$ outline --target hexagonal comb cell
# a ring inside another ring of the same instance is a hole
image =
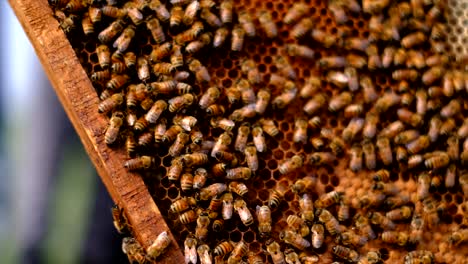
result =
[[[112,53],[113,63],[103,82],[96,81],[96,90],[103,98],[119,89],[126,95],[127,104],[119,108],[134,119],[123,126],[122,136],[138,141],[137,156],[154,156],[153,169],[143,173],[148,188],[181,246],[188,234],[194,234],[216,252],[216,246],[223,245],[221,252],[231,247],[223,241],[244,242],[252,253],[261,255],[262,260],[272,261],[276,244],[289,258],[294,256],[291,247],[303,260],[319,258],[321,262],[336,260],[368,263],[406,263],[462,261],[468,257],[467,238],[457,235],[467,228],[466,210],[468,175],[464,168],[468,162],[467,83],[467,72],[451,62],[445,48],[447,39],[457,57],[466,57],[466,1],[449,1],[447,6],[438,1],[329,1],[309,0],[298,3],[291,1],[234,1],[233,23],[223,22],[223,6],[230,1],[209,5],[212,1],[171,1],[165,4],[154,0],[140,11],[147,19],[137,25],[131,16],[125,23],[135,25],[136,38],[127,47],[135,54],[134,65],[123,65],[127,83],[117,88],[107,80],[116,73],[128,54]],[[117,14],[104,15],[101,23],[95,27],[96,32],[82,40],[79,31],[69,38],[89,76],[98,80],[96,74],[105,70],[97,50],[100,44],[95,35],[106,29]],[[191,40],[192,23],[177,20],[174,15],[196,2],[202,6],[194,18],[205,27]],[[220,34],[219,27],[228,28],[226,44],[213,49],[210,38]],[[160,20],[166,40],[145,27],[154,16]],[[271,211],[271,231],[260,230],[269,217],[255,213],[266,205]],[[144,79],[137,69],[148,63],[155,73]],[[154,10],[162,4],[171,16],[168,23]],[[160,100],[163,121],[150,119],[150,111],[156,112]],[[248,190],[241,194],[230,185],[244,183]],[[258,106],[262,91],[268,96],[266,108]],[[206,213],[210,216],[209,226],[202,226],[200,219]],[[246,129],[247,143],[238,145],[243,133],[241,129]],[[243,33],[242,50],[233,44],[239,37]],[[203,172],[209,176],[197,188],[193,183],[201,180]],[[127,102],[132,95],[139,106],[130,107]],[[209,44],[198,51],[192,51],[206,39]],[[184,70],[190,73],[186,80],[176,73]],[[203,137],[196,143],[194,131],[200,131]],[[212,103],[206,95],[209,90],[216,95]],[[128,4],[114,6],[129,12]],[[208,236],[202,236],[201,228],[209,228]],[[130,3],[145,5],[146,1],[134,1]],[[269,27],[268,22],[276,26],[276,33]],[[200,71],[205,66],[210,78]],[[95,1],[96,6],[103,9],[101,2]],[[326,238],[320,237],[320,227]],[[445,38],[446,26],[450,34]],[[120,48],[118,42],[112,50]]]

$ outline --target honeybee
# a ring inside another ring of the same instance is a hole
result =
[[[235,168],[234,168],[226,170],[226,176],[225,178],[229,180],[241,180],[241,179],[245,180],[249,179],[252,175],[252,171],[247,167],[237,167]]]
[[[357,248],[361,247],[365,244],[367,243],[368,239],[367,237],[361,236],[354,233],[350,231],[347,231],[342,233],[337,237],[336,241],[341,243],[345,246],[351,246],[355,248]]]
[[[196,78],[197,82],[201,83],[205,83],[210,82],[211,78],[206,67],[202,65],[200,61],[192,58],[189,63],[189,70],[194,73]]]
[[[456,173],[457,168],[455,164],[450,164],[452,165],[449,165],[446,171],[445,180],[445,186],[446,188],[450,188],[454,187],[456,179],[456,177],[457,171]]]
[[[149,56],[151,62],[154,63],[155,63],[162,60],[164,58],[169,56],[172,49],[172,43],[170,42],[166,42],[153,48],[151,53]]]
[[[280,73],[287,77],[291,79],[296,79],[297,77],[297,75],[294,69],[289,62],[287,58],[287,57],[278,55],[273,58],[273,60],[278,69],[280,69]],[[286,87],[291,86],[292,82],[289,82],[289,84],[285,84],[281,83],[282,86],[283,84],[285,88],[283,89],[286,89]]]
[[[421,136],[411,142],[405,145],[408,151],[408,153],[412,154],[416,154],[422,151],[428,147],[429,147],[430,143],[430,140],[428,136],[426,135],[421,135]]]
[[[213,253],[217,256],[224,256],[232,252],[234,248],[234,243],[230,241],[226,240],[225,240],[220,243],[214,248]]]
[[[183,192],[188,192],[192,190],[193,186],[193,175],[191,170],[186,170],[180,177],[180,190],[181,188]]]
[[[395,136],[394,141],[397,144],[406,144],[418,138],[420,135],[419,131],[415,129],[409,129],[411,130],[406,130],[399,133]]]
[[[199,197],[200,200],[208,200],[224,192],[227,188],[226,184],[222,183],[214,183],[200,190]]]
[[[337,245],[333,247],[332,252],[333,254],[342,259],[352,262],[356,262],[358,261],[360,256],[358,252],[350,248],[339,245]]]
[[[336,112],[342,109],[351,103],[352,97],[351,93],[347,92],[343,92],[338,95],[333,97],[330,99],[328,109],[332,112]]]
[[[313,20],[310,18],[306,17],[306,18],[301,19],[292,29],[290,34],[295,38],[298,39],[303,38],[307,32],[308,32],[312,29],[313,25]]]
[[[154,92],[155,93],[165,94],[167,95],[172,93],[177,87],[178,82],[177,82],[173,80],[167,80],[169,81],[153,82],[148,85],[148,89]],[[167,64],[166,63],[167,66],[172,67],[171,65]]]
[[[342,195],[342,193],[335,191],[331,191],[333,192],[326,193],[320,196],[318,200],[315,201],[315,204],[314,204],[316,208],[326,208],[332,205],[340,202]]]
[[[188,142],[190,138],[188,134],[183,132],[182,132],[178,134],[175,141],[174,142],[170,147],[168,151],[169,154],[173,157],[179,156],[182,152],[185,146]]]
[[[257,150],[257,152],[262,152],[260,153],[266,152],[266,147],[267,149],[266,142],[263,132],[263,130],[260,125],[255,125],[252,130],[253,141],[255,146]]]
[[[340,1],[332,1],[328,3],[328,9],[330,10],[334,17],[337,24],[342,24],[346,23],[349,19],[347,15],[344,7],[345,7],[344,3],[343,3]]]
[[[99,8],[91,6],[88,7],[88,12],[89,18],[91,22],[91,23],[95,24],[100,22],[102,18],[102,10]]]
[[[464,228],[466,229],[460,229],[451,233],[448,240],[450,244],[457,246],[464,243],[468,241],[468,229]]]
[[[194,153],[190,154],[187,154],[183,155],[182,160],[185,166],[189,167],[193,167],[203,165],[207,163],[208,161],[208,155],[204,153]]]
[[[201,12],[200,13],[200,17],[208,24],[212,27],[214,28],[218,28],[222,26],[223,25],[221,20],[213,13],[207,8],[202,8]],[[239,20],[240,22],[240,19]]]
[[[400,48],[395,51],[395,52],[393,60],[393,64],[396,66],[400,66],[404,64],[407,60],[408,55],[405,49],[401,48]]]
[[[117,60],[112,59],[112,66],[111,64],[112,73],[117,74],[122,74],[127,70],[126,67],[125,63],[123,61]]]
[[[249,225],[253,224],[253,218],[251,213],[248,208],[246,203],[243,199],[239,198],[237,198],[234,203],[234,209],[238,214],[242,222],[245,226],[249,226]]]
[[[193,235],[189,234],[186,238],[184,242],[184,251],[185,263],[197,264],[197,246],[198,242]]]
[[[148,7],[155,12],[158,19],[164,22],[168,21],[170,18],[170,14],[165,5],[166,4],[162,4],[159,0],[152,0],[150,1],[149,2]]]
[[[378,96],[377,91],[376,93],[375,87],[371,79],[367,76],[361,76],[360,80],[360,84],[363,90],[364,100],[367,103],[375,102],[376,99],[377,101]]]
[[[291,172],[300,168],[303,164],[303,158],[299,155],[294,155],[294,156],[287,160],[283,163],[278,166],[280,167],[278,167],[281,174],[287,174]]]
[[[301,142],[304,144],[306,143],[307,139],[307,130],[308,124],[306,119],[302,118],[297,118],[295,121],[295,125],[293,137],[293,141],[297,143]]]
[[[100,44],[96,49],[99,65],[100,65],[102,69],[107,69],[109,66],[111,61],[110,58],[110,50],[108,46],[104,44]]]
[[[407,264],[430,263],[434,263],[434,256],[432,252],[425,250],[416,250],[408,253],[404,258],[404,263]]]
[[[151,18],[146,21],[146,26],[149,31],[150,31],[153,38],[158,44],[163,43],[165,42],[166,38],[162,27],[160,24],[159,20],[156,18]]]
[[[113,223],[116,230],[121,234],[128,231],[129,227],[128,221],[127,220],[123,212],[123,209],[121,209],[116,205],[114,205],[111,209],[111,211],[113,219]]]
[[[275,240],[271,239],[270,239],[265,242],[265,243],[267,250],[267,251],[270,255],[272,260],[272,263],[277,264],[285,264],[284,254],[283,253],[280,248],[280,245]]]
[[[211,264],[212,262],[212,257],[211,255],[209,246],[205,244],[200,244],[202,245],[199,245],[196,252],[198,253],[198,256],[201,264]],[[197,261],[193,262],[196,263],[196,262]]]
[[[108,17],[116,19],[120,19],[124,18],[127,14],[127,11],[128,10],[109,5],[106,5],[101,8],[102,14]]]
[[[192,209],[189,210],[185,212],[180,214],[178,219],[180,223],[186,225],[192,223],[196,221],[198,217],[197,213]]]
[[[388,68],[393,62],[393,60],[395,56],[396,51],[395,47],[391,46],[388,46],[384,48],[382,56],[382,65],[384,68]]]
[[[123,123],[124,116],[123,112],[119,111],[118,111],[113,112],[113,113],[109,123],[109,125],[106,131],[105,136],[105,140],[106,144],[111,145],[116,141],[119,134],[120,129]]]
[[[222,219],[215,219],[213,222],[212,228],[214,232],[221,232],[224,228],[224,220]],[[211,212],[212,214],[216,214],[216,217],[218,213],[216,212]],[[213,219],[215,218],[211,217],[209,217]]]
[[[221,151],[227,149],[227,147],[231,144],[232,138],[231,140],[232,133],[228,132],[223,132],[218,138],[211,152],[211,157],[216,157],[216,154]]]
[[[392,230],[396,227],[395,226],[394,222],[381,213],[379,212],[373,212],[369,214],[369,218],[371,223],[379,226],[385,230]]]
[[[94,34],[94,26],[89,16],[89,14],[87,11],[84,15],[83,13],[82,22],[82,28],[85,35],[88,36]]]
[[[164,75],[169,75],[173,73],[175,69],[171,63],[165,62],[159,62],[154,64],[152,69],[154,74],[157,76]]]
[[[375,181],[388,182],[390,178],[390,172],[388,170],[384,169],[379,169],[373,176],[373,180]]]
[[[208,233],[208,227],[210,223],[210,218],[209,218],[207,213],[205,212],[201,212],[203,213],[200,213],[197,219],[197,224],[195,230],[195,237],[199,240],[203,241],[206,240]]]
[[[423,121],[423,117],[420,115],[416,113],[414,113],[405,108],[401,108],[397,110],[397,115],[399,119],[403,122],[415,127],[419,126]],[[402,102],[404,98],[405,97],[402,97]]]
[[[247,243],[246,245],[244,241],[239,241],[234,247],[227,261],[228,264],[233,264],[240,263],[240,260],[241,262],[243,256],[247,253],[248,248]]]
[[[309,194],[305,193],[300,197],[299,202],[299,206],[301,210],[301,218],[305,220],[309,224],[313,222],[314,218],[314,208],[313,204],[312,199]]]
[[[169,212],[174,214],[177,213],[181,213],[191,208],[192,207],[196,206],[196,200],[192,197],[182,197],[172,203],[170,206]]]
[[[108,43],[113,39],[119,34],[121,33],[124,28],[125,24],[125,23],[122,19],[117,19],[109,25],[109,26],[99,33],[98,38],[101,43]]]
[[[190,28],[185,31],[180,33],[174,37],[174,41],[179,45],[183,46],[187,43],[195,40],[201,34],[204,29],[204,24],[200,21],[195,21]]]
[[[411,207],[407,206],[402,206],[402,207],[389,211],[386,213],[386,217],[393,221],[405,220],[410,218],[412,215],[413,211]]]
[[[283,199],[283,194],[279,191],[275,189],[271,189],[273,190],[270,190],[269,195],[268,201],[267,201],[269,208],[274,211],[275,210],[278,208]]]
[[[378,150],[378,154],[382,162],[386,165],[390,165],[393,161],[393,156],[390,144],[390,140],[388,138],[384,137],[378,137],[376,143],[377,148]]]
[[[440,115],[445,118],[449,118],[454,116],[455,115],[460,112],[461,108],[461,105],[458,99],[452,99],[449,103],[440,110]]]
[[[182,82],[177,82],[176,89],[179,95],[190,93],[192,93],[193,89],[193,87],[189,84]]]
[[[259,224],[258,225],[258,229],[261,236],[265,236],[270,233],[272,228],[271,223],[272,225],[271,211],[269,207],[265,205],[263,206],[258,206],[257,204],[256,211],[257,219]]]
[[[187,5],[187,6],[183,15],[183,23],[186,25],[192,25],[196,17],[197,13],[200,8],[200,2],[196,1],[194,1]],[[174,6],[173,9],[175,8]]]
[[[253,145],[248,145],[245,149],[245,151],[244,152],[247,164],[250,170],[254,172],[258,170],[258,163],[257,150],[255,146]]]
[[[424,163],[424,159],[422,155],[412,155],[408,157],[408,168],[412,169],[417,167]]]
[[[247,78],[249,82],[253,84],[257,84],[261,82],[261,77],[258,69],[255,64],[255,62],[251,59],[246,59],[241,62],[241,70],[243,74],[247,75]],[[248,87],[247,83],[242,86]],[[245,82],[246,81],[242,79],[242,81],[244,81]],[[245,89],[240,89],[243,90]]]
[[[311,228],[312,236],[311,235],[312,246],[316,249],[320,248],[323,244],[325,234],[325,230],[323,225],[319,223],[314,223]]]
[[[459,176],[459,182],[463,193],[466,198],[468,195],[468,173],[464,172],[466,173],[460,173]],[[466,153],[466,151],[463,152]],[[466,163],[465,164],[466,166]]]
[[[288,215],[286,221],[289,227],[296,231],[300,229],[301,227],[301,226],[305,224],[305,220],[300,217],[299,217],[295,215]]]
[[[145,251],[135,238],[130,237],[126,237],[122,239],[122,249],[123,253],[127,254],[127,255],[129,262],[132,262],[143,263],[147,261]]]
[[[342,138],[347,142],[349,142],[353,140],[359,132],[363,129],[365,122],[366,121],[362,118],[355,118],[351,119],[348,125],[344,129],[342,133]]]
[[[297,88],[294,83],[294,82],[290,81],[286,81],[283,92],[279,95],[274,98],[272,102],[272,105],[274,109],[282,109],[289,105],[295,98],[297,94]]]
[[[213,46],[214,48],[218,48],[221,47],[224,43],[226,39],[229,34],[229,30],[227,28],[223,27],[216,29],[215,34],[213,40]],[[235,45],[238,46],[238,44]],[[239,51],[241,49],[240,47]]]
[[[357,144],[353,144],[353,145],[350,150],[350,158],[349,165],[350,169],[354,172],[357,172],[361,170],[362,168],[362,162],[363,162],[362,158],[362,154],[363,152],[361,146]]]
[[[163,253],[171,243],[171,239],[168,234],[167,231],[164,231],[160,233],[152,244],[151,246],[150,246],[146,249],[147,255],[150,258],[155,259]]]
[[[205,33],[201,35],[198,40],[195,40],[191,42],[185,47],[185,51],[190,54],[192,54],[196,53],[209,44],[211,44],[210,43],[212,39],[212,34],[210,33]]]
[[[98,112],[101,113],[107,113],[115,109],[121,105],[123,104],[124,99],[122,94],[121,93],[118,93],[114,94],[108,98],[100,102],[98,106]]]
[[[173,68],[176,69],[177,69],[183,66],[184,65],[184,61],[181,49],[181,46],[174,44],[172,47],[172,53],[170,57],[170,60]]]
[[[104,70],[102,71],[95,71],[91,76],[91,80],[94,82],[99,83],[107,81],[111,76],[109,70]],[[111,92],[108,90],[104,90],[101,94],[100,97],[101,100],[103,100],[109,97],[110,95],[106,97],[105,98],[102,94],[106,93],[104,91],[106,91]]]
[[[221,199],[222,199],[222,216],[224,220],[228,220],[232,218],[233,208],[233,196],[231,192],[226,192],[228,193],[224,193]]]
[[[366,115],[366,116],[364,125],[362,131],[363,136],[368,139],[375,137],[377,130],[377,125],[379,122],[379,117],[376,113],[370,112]],[[345,109],[345,117],[346,115],[346,111],[351,105]],[[357,106],[361,106],[362,108],[362,104]],[[349,113],[348,116],[350,115]]]
[[[348,220],[350,215],[350,207],[348,202],[347,199],[341,198],[340,203],[340,205],[337,211],[337,219],[342,222]]]
[[[166,132],[166,128],[167,120],[164,118],[160,118],[158,123],[155,128],[154,134],[154,138],[156,143],[162,143],[163,141],[164,136]]]
[[[212,118],[210,121],[211,126],[214,128],[220,128],[225,131],[228,132],[230,132],[235,126],[235,125],[234,121],[226,118],[216,117],[218,118]]]
[[[443,122],[440,128],[440,134],[443,135],[447,135],[453,131],[456,127],[456,124],[453,118],[450,118]]]
[[[331,56],[329,57],[323,57],[318,60],[317,64],[321,69],[325,70],[329,69],[342,68],[346,66],[346,58],[341,56]]]
[[[180,96],[178,96],[173,98],[168,101],[169,105],[169,111],[173,113],[176,112],[180,111],[180,110],[189,106],[192,105],[195,100],[195,99],[194,95],[190,94],[184,94]]]
[[[302,236],[295,232],[290,230],[284,230],[279,234],[279,238],[282,240],[286,243],[291,245],[300,250],[303,250],[309,247],[310,247],[310,242],[303,238]]]
[[[329,48],[337,44],[338,43],[338,39],[337,36],[328,34],[324,31],[317,29],[312,29],[311,33],[311,37],[317,42],[324,46],[325,48]]]
[[[399,70],[395,70],[392,74],[392,78],[395,80],[400,81],[404,80],[409,81],[415,81],[419,76],[419,72],[414,69],[397,69]]]
[[[145,117],[146,121],[153,124],[157,122],[162,113],[166,110],[168,105],[166,101],[164,100],[157,100],[153,105],[150,110],[146,113]]]
[[[278,34],[278,29],[275,23],[272,18],[271,14],[267,11],[260,11],[258,15],[258,19],[260,23],[260,25],[265,32],[266,36],[269,38],[275,38]]]
[[[310,128],[314,130],[318,130],[318,129],[322,124],[322,120],[319,116],[316,116],[312,117],[312,118],[308,120],[308,125]]]
[[[194,189],[198,189],[202,188],[205,184],[207,180],[208,176],[206,169],[202,168],[198,168],[195,172],[195,174],[193,180],[193,187]]]
[[[308,159],[310,164],[319,166],[322,165],[332,165],[336,158],[335,154],[334,154],[330,152],[314,152]]]
[[[441,79],[445,72],[444,68],[443,68],[440,66],[435,66],[430,68],[425,72],[424,72],[421,78],[422,82],[426,85],[430,85],[436,81],[440,79]]]
[[[301,263],[300,258],[299,260],[299,256],[292,248],[288,248],[284,251],[285,259],[286,263],[291,264],[296,264]]]
[[[245,32],[241,27],[237,26],[236,25],[232,31],[232,35],[231,50],[234,51],[241,51],[243,46],[244,46],[244,38]]]
[[[369,219],[360,213],[357,213],[354,217],[354,224],[361,234],[365,235],[369,240],[372,240],[376,238],[375,232],[373,231],[371,226],[369,223]]]
[[[401,45],[406,48],[408,49],[421,44],[425,42],[427,39],[426,35],[422,32],[417,32],[409,34],[408,35],[401,39]]]
[[[327,100],[327,98],[325,94],[323,93],[319,93],[312,98],[307,101],[303,108],[303,111],[309,115],[312,115],[318,111],[326,104]]]
[[[112,90],[118,90],[122,88],[130,79],[128,75],[124,74],[122,75],[112,75],[110,80],[106,83],[106,88]]]
[[[117,49],[116,52],[119,56],[120,57],[128,48],[131,42],[135,35],[135,26],[131,25],[129,26],[123,30],[122,34],[117,38],[113,44],[113,47]]]
[[[286,14],[283,19],[283,22],[288,25],[291,24],[295,23],[297,21],[309,11],[309,7],[304,3],[295,3],[288,11]]]
[[[376,160],[375,149],[373,144],[369,139],[368,141],[367,139],[362,142],[363,146],[363,151],[365,164],[368,169],[372,170],[376,168]]]
[[[381,236],[382,236],[382,241],[385,243],[397,245],[401,246],[405,246],[410,242],[408,234],[404,233],[405,232],[388,231],[384,231]]]
[[[425,160],[424,163],[427,169],[438,169],[446,167],[449,163],[451,159],[447,153],[442,152],[434,155],[432,155]]]
[[[174,181],[178,180],[182,172],[183,168],[183,163],[181,158],[179,157],[177,157],[173,159],[172,158],[171,165],[168,170],[167,176],[170,181]]]

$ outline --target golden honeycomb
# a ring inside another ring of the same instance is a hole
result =
[[[468,55],[467,45],[468,43],[468,32],[467,28],[468,22],[468,1],[463,0],[461,1],[448,1],[448,9],[447,16],[449,33],[448,36],[448,42],[450,46],[452,54],[457,54],[457,58],[466,58]]]
[[[266,112],[263,117],[273,119],[281,132],[275,137],[267,136],[267,151],[259,154],[259,168],[254,177],[244,182],[249,190],[244,199],[255,219],[255,206],[266,204],[272,189],[283,191],[284,199],[278,209],[272,212],[273,230],[270,237],[280,242],[283,252],[287,247],[279,238],[281,231],[289,228],[286,220],[289,215],[297,215],[301,213],[298,196],[289,188],[299,179],[310,176],[316,179],[315,187],[309,192],[314,202],[325,193],[341,191],[351,206],[351,219],[340,222],[341,230],[355,230],[352,216],[358,214],[366,215],[375,211],[383,213],[389,210],[384,205],[369,209],[360,207],[362,198],[375,192],[376,183],[372,177],[378,169],[385,168],[390,171],[389,185],[394,185],[398,191],[386,197],[411,197],[407,204],[415,211],[422,210],[418,195],[421,185],[418,181],[423,170],[409,168],[405,162],[397,162],[393,152],[394,161],[388,166],[379,158],[376,170],[362,169],[355,172],[350,169],[350,152],[354,144],[363,142],[361,135],[345,145],[345,152],[330,164],[315,166],[304,160],[304,166],[284,175],[279,170],[280,165],[297,154],[307,158],[316,151],[309,140],[304,144],[294,142],[295,120],[300,117],[311,119],[302,109],[309,99],[297,98],[284,110]],[[342,48],[327,48],[308,37],[298,40],[291,36],[292,25],[286,25],[282,20],[295,1],[255,1],[241,0],[234,2],[236,12],[246,11],[253,16],[260,10],[268,10],[278,28],[278,37],[269,40],[260,29],[258,19],[253,20],[258,31],[255,37],[245,39],[243,50],[239,53],[229,50],[229,44],[219,49],[205,49],[198,58],[208,68],[212,78],[211,85],[217,85],[225,89],[232,87],[238,78],[244,78],[240,68],[242,61],[249,58],[255,61],[263,80],[255,89],[266,87],[271,89],[273,99],[282,91],[269,83],[271,75],[281,73],[274,61],[276,56],[288,57],[284,46],[293,43],[310,46],[316,52],[313,60],[289,57],[289,61],[297,74],[296,85],[302,88],[310,76],[325,74],[316,64],[319,59],[330,56],[344,56],[350,52]],[[468,247],[467,243],[456,246],[449,243],[450,232],[468,227],[468,202],[463,183],[457,181],[454,187],[448,188],[444,186],[445,169],[431,171],[431,179],[435,184],[429,188],[430,196],[442,210],[438,212],[439,224],[425,229],[421,239],[417,245],[397,246],[382,242],[382,228],[371,225],[378,235],[377,239],[368,241],[363,247],[354,247],[362,257],[370,250],[378,250],[384,263],[402,263],[405,255],[414,250],[429,250],[434,254],[436,263],[465,263],[468,258]],[[170,205],[182,197],[194,195],[193,191],[185,192],[181,190],[180,185],[169,180],[166,174],[173,158],[169,155],[167,147],[161,146],[157,149],[142,150],[146,154],[155,156],[156,169],[142,172],[144,181],[181,247],[188,234],[194,232],[196,223],[184,225],[179,222],[178,215],[169,213]],[[348,21],[339,25],[329,7],[332,1],[304,0],[310,9],[307,14],[313,21],[313,29],[321,30],[330,35],[344,34],[348,37],[366,39],[370,37],[369,22],[371,15],[360,12],[347,12]],[[250,226],[244,226],[237,215],[225,223],[224,230],[218,233],[210,231],[207,243],[212,249],[223,240],[242,241],[248,244],[249,251],[261,256],[263,261],[271,262],[265,243],[267,239],[259,235],[256,222]],[[466,1],[448,0],[449,41],[454,55],[466,56],[467,14]],[[78,29],[69,39],[89,76],[101,70],[95,50],[99,44],[97,40],[83,35]],[[463,102],[454,118],[456,127],[461,127],[466,117],[468,104],[465,98],[467,87],[454,95],[430,98],[436,104],[424,118],[421,126],[413,125],[423,133],[427,132],[431,117],[454,98]],[[392,78],[391,69],[381,69],[374,71],[364,69],[359,72],[370,77],[380,98],[390,93],[403,94],[400,83]],[[315,114],[322,119],[321,129],[330,129],[333,138],[323,140],[328,143],[335,138],[340,138],[351,119],[341,111],[334,113],[324,110]],[[321,263],[330,263],[340,259],[332,254],[333,247],[339,243],[328,232],[321,248],[306,251],[318,255]],[[156,44],[146,30],[137,30],[138,37],[133,40],[132,49],[142,55],[149,55]],[[381,115],[377,127],[379,132],[399,118],[396,106]],[[373,107],[375,102],[363,103],[364,91],[353,91],[352,103],[360,103],[365,107],[358,117],[364,117]],[[209,120],[197,120],[206,140],[215,140],[221,132],[210,128]],[[329,98],[334,98],[344,91],[327,82],[323,82],[321,91]],[[426,148],[431,151],[445,150],[447,137],[442,135],[439,139]],[[397,222],[393,231],[410,232],[410,219]],[[320,137],[320,129],[309,129],[308,138]],[[195,92],[200,97],[208,86],[194,85]],[[102,31],[111,20],[103,17],[103,24],[95,28],[96,32]],[[466,164],[452,162],[458,166],[459,176],[464,172]],[[335,205],[328,208],[335,217],[338,212],[339,206]],[[406,106],[415,112],[416,102],[410,100]],[[417,87],[410,87],[407,93],[412,99]],[[387,43],[378,42],[378,48],[381,54]],[[104,91],[103,85],[96,84],[96,89],[99,94]],[[208,203],[200,201],[198,207],[207,209]],[[426,43],[423,48],[426,57],[430,52]],[[435,183],[438,177],[443,180],[440,186]],[[429,85],[414,84],[429,90]],[[211,178],[207,185],[220,180]],[[442,85],[440,80],[430,87]],[[133,76],[132,82],[141,82]],[[423,11],[428,12],[430,4]],[[405,35],[411,32],[401,31]],[[330,151],[328,145],[324,151]],[[462,146],[464,139],[459,139]],[[310,234],[306,237],[310,242]],[[224,98],[223,104],[228,105]]]

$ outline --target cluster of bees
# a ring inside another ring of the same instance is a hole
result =
[[[182,239],[186,263],[308,263],[383,263],[388,257],[377,248],[369,248],[369,244],[409,251],[399,263],[437,263],[445,252],[435,252],[419,247],[425,233],[436,228],[449,213],[447,205],[434,197],[433,192],[443,190],[462,193],[465,204],[468,199],[468,119],[465,115],[467,108],[468,75],[465,68],[453,67],[453,59],[446,54],[445,6],[443,1],[429,0],[393,1],[383,0],[329,0],[326,7],[338,26],[332,34],[316,27],[317,21],[308,4],[298,2],[289,7],[280,23],[272,11],[260,10],[254,14],[230,0],[171,0],[164,3],[157,0],[118,1],[114,0],[49,0],[61,27],[71,38],[81,35],[96,42],[96,67],[88,73],[100,95],[99,112],[109,117],[109,125],[105,133],[105,142],[112,147],[125,146],[129,157],[123,164],[129,170],[152,171],[159,166],[158,160],[164,156],[170,157],[163,176],[178,188],[180,195],[171,204],[167,213],[188,230],[188,235]],[[304,168],[333,168],[337,162],[349,162],[347,168],[357,176],[365,174],[372,185],[362,197],[347,196],[347,190],[324,192],[314,200],[318,179],[312,174],[299,176],[288,189],[272,188],[264,204],[252,204],[247,195],[255,187],[252,183],[272,142],[277,142],[284,132],[276,120],[289,109],[296,108],[291,142],[309,147],[284,158],[277,167],[281,177],[288,179]],[[280,37],[281,28],[286,28],[290,39],[272,59],[277,71],[264,78],[256,62],[241,50],[251,38],[261,38],[273,42]],[[228,87],[212,76],[209,65],[203,65],[203,55],[212,55],[227,49],[241,58],[235,66],[242,75]],[[165,230],[149,249],[144,249],[131,237],[124,238],[122,248],[131,260],[139,263],[155,261],[171,242]],[[222,233],[229,221],[255,230],[257,239],[263,243],[261,252],[251,251],[247,241],[215,240],[215,236]],[[299,204],[298,213],[285,216],[286,226],[275,228],[288,190]],[[455,249],[468,241],[467,222],[446,234],[445,241]],[[406,194],[395,183],[395,167],[417,184],[415,195]],[[365,16],[370,33],[365,37],[356,35],[347,25],[355,16]],[[113,211],[115,225],[119,231],[129,229],[122,212],[116,207]],[[298,76],[295,63],[315,70],[304,78]],[[333,117],[343,120],[344,128],[330,127],[326,120]],[[138,46],[142,39],[149,39],[151,50],[145,51]],[[376,76],[383,76],[392,87],[376,83]],[[328,248],[333,258],[325,256]]]

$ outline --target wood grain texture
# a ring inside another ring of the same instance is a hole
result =
[[[136,238],[146,248],[150,246],[160,232],[169,229],[140,176],[134,173],[130,173],[123,168],[123,162],[127,157],[123,150],[109,149],[104,140],[105,130],[109,119],[97,113],[98,96],[65,35],[54,17],[46,0],[9,0],[10,4],[32,44],[68,116],[75,128],[88,154],[115,203],[124,210],[132,227]],[[184,259],[181,251],[171,233],[173,242],[167,252],[158,259],[158,263],[183,263]]]

